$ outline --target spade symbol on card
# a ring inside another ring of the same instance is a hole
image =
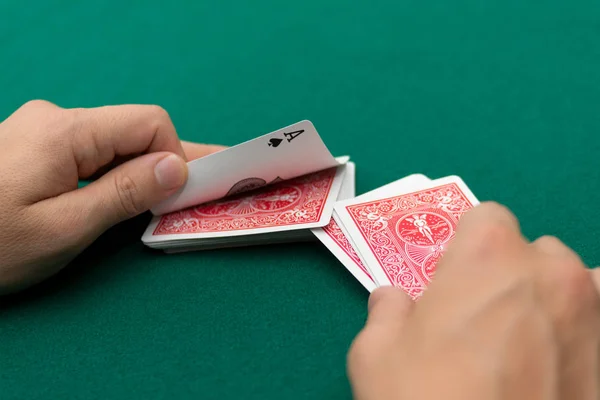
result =
[[[275,148],[279,146],[283,140],[278,138],[273,138],[269,140],[268,146],[271,146]]]

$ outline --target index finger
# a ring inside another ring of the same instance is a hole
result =
[[[452,265],[477,267],[479,262],[496,257],[505,257],[523,248],[526,242],[521,233],[519,224],[515,216],[505,207],[493,202],[480,204],[462,216],[457,228],[456,235],[450,244],[442,259],[440,271]]]
[[[436,267],[435,277],[418,303],[418,307],[435,307],[444,318],[438,320],[435,324],[447,324],[454,320],[459,321],[458,314],[463,318],[480,312],[491,303],[504,296],[509,287],[513,287],[516,280],[531,273],[524,265],[523,258],[526,254],[527,244],[522,236],[517,220],[509,210],[495,203],[482,203],[463,215],[458,225],[455,236],[440,260]],[[474,303],[471,299],[478,299]]]
[[[185,159],[187,159],[174,126],[168,114],[163,108],[153,105],[122,105],[120,106],[108,106],[96,108],[70,110],[74,115],[73,155],[79,171],[79,175],[83,177],[89,176],[118,157],[165,151],[174,153]]]
[[[226,146],[217,145],[211,144],[202,144],[185,141],[182,141],[181,143],[188,161],[191,161],[223,150],[227,148]]]

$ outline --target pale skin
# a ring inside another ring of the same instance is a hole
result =
[[[435,279],[418,302],[412,302],[401,290],[389,287],[374,291],[369,300],[369,316],[365,327],[355,339],[348,356],[348,371],[355,396],[359,400],[416,399],[474,400],[485,399],[537,400],[554,399],[599,399],[600,307],[598,270],[587,270],[578,255],[554,237],[543,237],[529,244],[521,234],[517,220],[506,208],[486,202],[462,216],[455,238],[437,267]]]
[[[9,293],[28,287],[56,273],[111,226],[144,212],[170,195],[183,185],[187,178],[186,160],[198,158],[223,149],[219,146],[195,144],[180,141],[167,112],[158,106],[129,105],[86,109],[64,109],[44,101],[32,101],[21,107],[0,125],[0,179],[2,190],[0,201],[0,293]],[[78,189],[78,179],[97,178],[86,187]]]
[[[411,399],[501,399],[522,400],[551,399],[599,399],[600,305],[598,272],[586,269],[578,255],[554,237],[543,237],[531,243],[524,239],[514,216],[501,205],[486,203],[463,215],[453,242],[439,264],[434,281],[418,302],[411,301],[402,291],[388,286],[374,291],[369,300],[369,315],[366,325],[354,341],[348,355],[348,373],[355,398],[360,400]],[[42,100],[25,104],[0,125],[0,294],[13,293],[32,286],[59,271],[110,227],[146,211],[179,189],[187,179],[186,161],[220,151],[222,146],[195,144],[180,141],[168,115],[161,107],[134,105],[81,109],[64,109]],[[78,180],[93,177],[92,183],[78,190]]]

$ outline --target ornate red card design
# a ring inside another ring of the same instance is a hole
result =
[[[177,212],[163,215],[153,232],[153,235],[199,234],[258,229],[264,229],[301,224],[316,223],[320,220],[336,175],[336,167],[262,188],[255,191],[227,198]]]
[[[323,228],[323,230],[342,250],[371,280],[372,278],[369,272],[361,261],[358,255],[347,238],[333,218],[328,225]]]
[[[478,202],[470,192],[466,194],[460,185],[453,182],[414,192],[384,199],[346,206],[346,210],[368,248],[364,254],[361,245],[358,249],[364,257],[366,252],[373,256],[368,259],[377,262],[373,267],[369,261],[369,267],[382,285],[381,278],[385,279],[395,286],[403,288],[414,300],[420,296],[434,275],[437,262],[454,236],[457,223],[462,215]]]

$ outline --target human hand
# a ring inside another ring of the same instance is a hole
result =
[[[599,399],[600,303],[597,288],[598,272],[587,270],[578,256],[555,237],[543,237],[529,244],[522,236],[517,221],[508,210],[495,204],[482,204],[463,216],[454,239],[438,266],[436,277],[420,300],[414,303],[399,289],[387,287],[374,291],[369,301],[369,316],[365,327],[355,340],[348,355],[348,373],[356,398],[360,400],[411,399],[478,399],[534,400],[539,399]]]
[[[187,180],[186,160],[194,159],[221,150],[221,146],[203,145],[181,142],[167,113],[158,106],[127,105],[84,109],[64,109],[44,101],[33,101],[24,105],[0,125],[0,250],[0,294],[16,291],[36,283],[57,272],[107,229],[120,222],[146,211],[178,190]],[[87,186],[78,189],[78,180],[88,178],[98,178]]]

